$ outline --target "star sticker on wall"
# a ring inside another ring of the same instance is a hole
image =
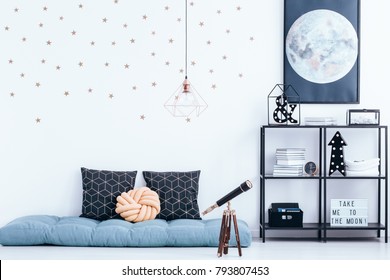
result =
[[[127,28],[129,26],[126,24],[127,23],[123,24],[123,28]]]
[[[116,42],[114,41],[110,44],[113,46],[117,45],[116,44]]]
[[[169,40],[170,45],[171,44],[175,41],[171,38]]]
[[[129,69],[129,64],[126,64],[124,65],[125,69]]]
[[[73,36],[76,35],[76,31],[74,29],[71,33]]]
[[[9,31],[10,27],[9,26],[5,26],[5,31]]]
[[[144,115],[140,115],[140,119],[143,120],[145,120],[146,116],[143,114]]]
[[[95,46],[95,42],[93,41],[91,41],[90,44],[91,46]]]
[[[18,13],[16,12],[19,12],[19,10],[20,9],[16,8],[15,7],[14,12]]]
[[[196,65],[196,62],[195,61],[191,61],[191,65],[194,66]]]
[[[9,59],[8,62],[9,64],[13,64],[14,61],[11,59]]]
[[[188,117],[185,119],[187,123],[188,123],[192,120]]]
[[[107,96],[111,99],[115,98],[114,97],[114,95],[112,93]]]
[[[204,22],[200,22],[199,25],[201,27],[205,26],[204,25]]]
[[[56,70],[60,70],[61,68],[58,64],[56,67]]]
[[[59,20],[63,21],[65,19],[63,18],[65,17],[61,16],[60,15]]]
[[[81,62],[78,63],[79,67],[83,67],[84,66],[83,62],[79,61]]]
[[[157,85],[157,83],[156,82],[152,82],[152,87],[156,87]]]
[[[36,123],[40,123],[41,122],[41,118],[37,117],[35,120]]]
[[[91,89],[90,87],[88,90],[88,93],[92,93],[93,91],[92,87]]]
[[[135,39],[133,38],[131,39],[130,40],[131,44],[134,44],[135,43]]]
[[[24,72],[23,74],[22,72],[20,75],[21,78],[24,78],[25,76]]]
[[[38,82],[36,82],[35,85],[36,87],[40,87],[42,85]]]
[[[132,89],[134,91],[138,90],[137,89],[137,86],[133,86]]]
[[[39,27],[42,28],[43,27],[43,23],[39,23]]]
[[[211,68],[209,71],[210,74],[213,74],[214,72],[213,68],[212,70]]]
[[[108,67],[109,65],[109,63],[107,61],[104,65],[106,66],[104,67]]]
[[[45,64],[46,62],[45,58],[44,60],[43,58],[41,61],[42,64]]]
[[[47,5],[46,7],[45,5],[43,8],[43,11],[47,11],[48,9]]]
[[[10,97],[14,97],[15,95],[14,91],[13,93],[12,91],[10,94]]]
[[[214,90],[217,88],[216,84],[214,84],[210,87]]]
[[[49,39],[46,43],[46,44],[50,46],[52,43]]]
[[[67,91],[65,91],[64,94],[65,96],[69,96],[70,93]]]
[[[143,15],[142,19],[143,17],[143,20],[147,20],[148,16],[147,18],[147,15]]]
[[[107,18],[103,18],[102,21],[103,23],[107,23],[108,19]]]
[[[211,45],[211,41],[209,40],[205,43],[207,43],[207,45]]]

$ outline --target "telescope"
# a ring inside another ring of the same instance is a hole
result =
[[[248,180],[247,180],[241,184],[236,188],[220,199],[214,204],[206,209],[206,210],[202,212],[202,215],[205,215],[215,209],[221,206],[234,198],[240,194],[245,192],[252,188],[252,183]]]

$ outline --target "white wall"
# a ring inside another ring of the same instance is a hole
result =
[[[283,0],[265,0],[216,0],[210,1],[193,0],[189,8],[189,78],[210,107],[199,117],[191,117],[189,124],[183,118],[174,118],[164,108],[164,103],[184,79],[179,70],[184,68],[184,1],[91,1],[7,1],[0,3],[0,132],[0,168],[2,176],[0,187],[0,226],[19,216],[34,214],[79,215],[81,210],[81,182],[80,167],[117,170],[138,170],[137,186],[143,185],[141,170],[169,171],[202,170],[200,183],[199,202],[201,211],[246,179],[252,180],[256,188],[232,201],[239,217],[246,220],[253,231],[258,231],[259,209],[259,126],[267,123],[267,95],[274,85],[282,82],[283,26]],[[390,117],[384,99],[387,93],[386,81],[390,59],[386,54],[387,31],[385,22],[390,2],[385,0],[361,0],[361,103],[357,105],[302,105],[302,116],[335,116],[343,124],[346,110],[350,108],[381,108],[382,124],[387,124]],[[219,217],[223,211],[219,209],[209,214],[207,218]],[[305,199],[304,204],[310,209],[310,199]]]

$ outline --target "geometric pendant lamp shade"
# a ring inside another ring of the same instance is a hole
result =
[[[174,93],[170,97],[163,106],[175,117],[184,117],[188,118],[194,114],[198,116],[207,109],[208,105],[192,85],[191,86],[186,76],[184,81]]]
[[[188,19],[187,21],[188,15],[188,0],[185,0],[185,78],[183,82],[173,94],[169,98],[165,103],[164,106],[174,117],[185,117],[189,122],[189,117],[194,114],[198,116],[205,111],[208,106],[204,100],[196,90],[190,83],[187,77],[188,69]]]

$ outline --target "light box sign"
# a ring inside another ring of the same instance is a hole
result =
[[[355,227],[368,226],[368,199],[331,199],[331,217],[330,222],[331,226],[340,227]]]

